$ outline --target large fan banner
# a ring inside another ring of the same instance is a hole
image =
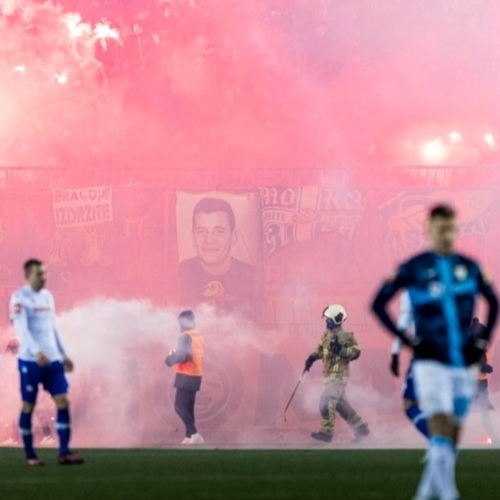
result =
[[[362,192],[353,190],[347,191],[318,186],[284,187],[261,187],[260,192],[262,208],[263,231],[268,252],[270,256],[286,246],[307,241],[322,233],[334,232],[348,239],[352,240],[361,218],[362,202]]]
[[[237,194],[217,192],[210,192],[199,194],[177,192],[177,224],[179,267],[180,299],[183,304],[193,306],[200,303],[213,304],[219,311],[230,312],[237,310],[244,311],[248,314],[253,310],[256,290],[257,268],[259,262],[261,243],[259,221],[259,198],[253,193]]]

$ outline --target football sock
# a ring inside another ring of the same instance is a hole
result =
[[[430,438],[427,419],[426,417],[418,405],[415,404],[406,409],[406,414],[418,431],[422,434],[428,439]]]
[[[431,446],[429,456],[429,464],[432,470],[431,476],[437,488],[437,492],[442,500],[456,500],[459,496],[455,480],[455,467],[456,459],[455,450],[453,445],[453,441],[449,438],[441,436],[433,436],[431,440]]]
[[[417,498],[428,499],[435,497],[437,492],[435,481],[433,476],[434,472],[429,459],[429,456],[427,456],[425,468],[418,489],[417,494]]]
[[[26,458],[28,459],[37,458],[33,445],[32,424],[32,413],[22,412],[21,411],[19,423],[19,427],[23,442]]]
[[[60,443],[59,452],[60,455],[64,455],[70,453],[69,447],[70,433],[71,432],[70,425],[70,417],[68,409],[59,409],[57,412],[57,430],[59,438]]]

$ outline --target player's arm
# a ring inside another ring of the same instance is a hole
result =
[[[72,372],[74,369],[74,365],[73,361],[69,358],[62,344],[60,336],[58,329],[54,326],[54,333],[57,347],[63,359],[63,364],[66,372]]]
[[[74,369],[74,365],[71,359],[68,357],[63,345],[61,339],[58,328],[55,323],[55,304],[54,297],[50,294],[52,305],[54,317],[54,334],[57,347],[63,359],[63,364],[66,372],[72,372]]]
[[[480,292],[483,296],[488,304],[488,316],[486,325],[480,336],[481,340],[486,343],[485,348],[486,350],[486,345],[490,343],[497,320],[499,309],[499,304],[497,295],[492,282],[483,272],[479,272],[478,287]]]
[[[183,363],[191,359],[192,355],[192,340],[190,336],[186,334],[182,334],[179,338],[178,344],[176,350],[168,355],[165,362],[169,367],[173,366],[177,364]]]
[[[387,309],[388,304],[394,297],[400,289],[407,287],[409,281],[408,278],[408,271],[406,265],[402,265],[399,269],[397,275],[392,279],[385,282],[376,295],[372,305],[372,310],[375,315],[388,331],[400,339],[405,344],[409,345],[409,340],[404,330],[400,329],[391,317]]]
[[[26,346],[32,354],[36,355],[38,363],[43,365],[48,363],[48,360],[40,348],[30,331],[28,325],[28,320],[26,307],[18,297],[13,296],[10,302],[10,312],[11,322],[17,335],[21,342],[21,344]]]
[[[401,353],[404,345],[401,339],[398,336],[393,342],[391,348],[391,355],[394,356],[399,356]]]
[[[399,377],[400,373],[400,355],[404,345],[401,339],[398,336],[393,342],[391,349],[391,354],[390,371],[395,377]]]
[[[64,360],[65,358],[66,360],[67,356],[66,352],[62,344],[59,332],[57,328],[58,327],[54,327],[54,332],[56,343],[57,346],[60,353]]]
[[[401,294],[400,303],[400,310],[397,325],[398,329],[403,332],[409,332],[413,324],[413,317],[409,293],[406,291]],[[391,350],[391,354],[390,371],[394,376],[399,377],[400,373],[400,355],[404,345],[401,339],[398,337],[393,342]]]

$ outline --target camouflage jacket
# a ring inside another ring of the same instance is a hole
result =
[[[310,356],[316,360],[322,359],[323,363],[323,375],[325,383],[336,381],[348,382],[350,374],[350,362],[355,360],[360,357],[361,352],[360,347],[355,338],[353,333],[346,331],[341,327],[334,330],[327,329],[322,336],[320,341],[316,349]],[[332,352],[333,346],[338,343],[340,347],[339,355]]]

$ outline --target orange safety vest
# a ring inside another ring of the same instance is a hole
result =
[[[191,359],[183,363],[176,364],[176,373],[191,376],[202,376],[203,370],[203,356],[204,340],[200,333],[196,330],[189,330],[183,333],[189,335],[191,339],[192,354]]]

